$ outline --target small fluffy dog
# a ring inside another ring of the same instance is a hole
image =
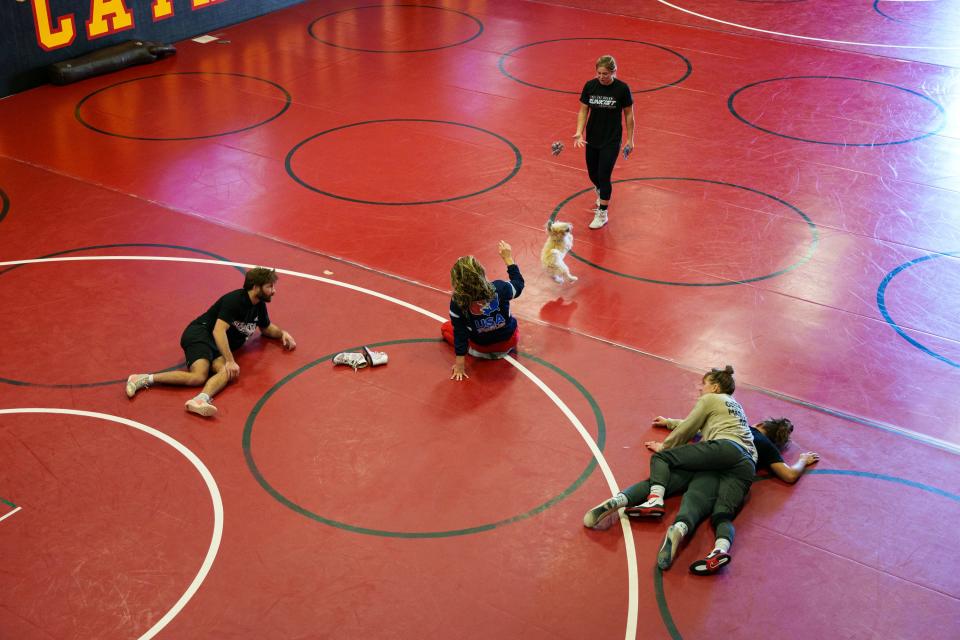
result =
[[[569,268],[565,265],[564,258],[573,246],[573,224],[566,222],[548,222],[546,228],[548,236],[541,253],[541,261],[544,268],[557,283],[562,283],[566,280],[574,283],[578,278],[570,273]]]

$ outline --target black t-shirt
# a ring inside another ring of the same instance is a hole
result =
[[[261,301],[255,305],[251,303],[248,293],[242,289],[237,289],[222,296],[203,314],[194,320],[191,324],[205,327],[211,336],[217,319],[222,319],[230,325],[227,331],[228,342],[231,350],[235,350],[243,345],[248,337],[253,334],[256,328],[264,329],[271,325],[265,302]]]
[[[585,133],[588,146],[593,147],[602,147],[613,144],[619,146],[622,138],[622,110],[633,105],[632,94],[627,84],[615,78],[610,85],[603,85],[595,78],[585,83],[580,98],[580,102],[588,106],[590,110]]]
[[[782,456],[779,450],[767,436],[752,427],[749,427],[753,436],[758,455],[756,466],[757,471],[764,469],[769,470],[773,463],[783,462]]]

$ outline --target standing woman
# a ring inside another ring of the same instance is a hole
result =
[[[611,55],[603,55],[596,62],[596,78],[587,81],[581,93],[576,132],[574,136],[575,147],[586,147],[585,158],[589,177],[594,186],[597,196],[594,220],[588,225],[592,229],[599,229],[608,223],[608,206],[612,191],[611,178],[622,140],[621,112],[627,123],[627,142],[623,149],[625,159],[633,149],[634,123],[632,94],[627,84],[616,78],[616,61]]]
[[[487,359],[501,359],[516,349],[519,338],[519,328],[516,320],[510,313],[510,301],[520,295],[524,287],[524,279],[513,259],[511,246],[503,241],[499,241],[498,251],[506,266],[509,282],[501,280],[488,281],[482,264],[473,256],[464,256],[458,259],[451,269],[452,294],[449,311],[450,319],[441,326],[441,333],[445,341],[453,345],[455,350],[455,361],[452,367],[451,379],[458,381],[469,377],[465,370],[465,358],[468,353],[475,357]]]

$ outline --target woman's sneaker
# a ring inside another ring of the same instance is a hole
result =
[[[588,225],[590,229],[600,229],[608,223],[608,210],[602,210],[598,207],[595,211],[594,220]]]
[[[732,561],[732,557],[727,553],[718,551],[712,551],[705,559],[699,560],[691,564],[689,568],[690,572],[696,575],[711,575],[717,572],[718,570]]]
[[[593,529],[605,529],[609,527],[613,521],[610,517],[617,512],[618,508],[616,498],[612,497],[590,510],[584,515],[583,522],[585,527]]]
[[[662,570],[668,570],[672,564],[680,544],[684,536],[679,527],[672,525],[667,530],[665,537],[657,557],[657,565]]]
[[[650,494],[646,502],[636,506],[628,508],[625,512],[628,516],[635,517],[659,517],[664,515],[665,509],[663,498],[654,494]]]

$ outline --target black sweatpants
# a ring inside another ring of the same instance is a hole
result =
[[[732,440],[721,439],[688,444],[658,452],[651,459],[651,472],[650,483],[670,487],[671,474],[677,471],[717,471],[721,472],[717,489],[717,496],[712,518],[715,524],[719,520],[732,519],[749,491],[755,471],[755,463],[746,450]]]
[[[606,201],[610,200],[612,192],[612,186],[611,179],[613,170],[617,160],[620,148],[620,142],[602,147],[593,147],[588,144],[585,148],[585,159],[589,177],[591,181],[598,190],[600,199]]]

